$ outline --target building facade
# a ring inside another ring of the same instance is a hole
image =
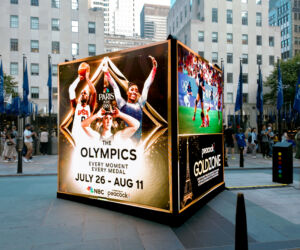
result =
[[[136,24],[138,23],[139,15],[138,11],[137,0],[125,0],[127,1],[121,0],[88,0],[90,8],[98,8],[104,11],[104,30],[105,34],[129,36],[130,37],[137,36],[139,33],[139,28]]]
[[[152,41],[154,40],[150,39],[135,37],[131,37],[119,35],[105,35],[104,40],[104,52],[108,53],[130,48],[135,47],[142,46],[154,42]]]
[[[248,125],[256,126],[256,100],[258,69],[260,63],[264,80],[266,79],[273,69],[277,58],[281,56],[280,45],[280,27],[270,27],[268,23],[268,16],[269,2],[258,0],[223,0],[215,1],[201,0],[193,1],[177,0],[170,10],[168,17],[168,32],[173,35],[201,56],[215,64],[221,65],[221,59],[224,63],[224,101],[225,105],[224,114],[225,123],[227,122],[228,116],[233,114],[235,104],[240,68],[240,60],[242,60],[243,72],[243,115],[247,115],[248,119]],[[264,92],[269,91],[264,87]]]
[[[274,0],[270,2],[269,19],[269,24],[273,26],[279,26],[281,33],[281,55],[282,59],[286,59],[291,58],[300,52],[300,1],[296,0]]]
[[[29,99],[33,102],[38,104],[40,112],[44,112],[48,110],[48,89],[47,85],[48,75],[48,55],[51,55],[52,67],[53,103],[52,112],[57,114],[57,65],[66,60],[72,60],[72,58],[82,58],[103,53],[104,42],[103,19],[103,12],[100,10],[93,10],[88,8],[88,4],[86,0],[32,0],[28,1],[14,0],[1,1],[0,6],[0,33],[4,34],[0,40],[0,53],[2,56],[4,72],[14,77],[18,84],[16,91],[22,97],[23,67],[23,54],[27,59],[27,64],[29,80]]]
[[[140,17],[140,25],[141,29],[140,33],[142,38],[149,38],[155,40],[153,41],[158,41],[165,40],[167,37],[167,19],[168,13],[170,8],[168,6],[145,4],[141,12]]]

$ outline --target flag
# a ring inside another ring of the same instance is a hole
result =
[[[235,108],[235,112],[242,109],[243,97],[243,87],[242,70],[242,64],[240,61],[240,72],[238,86],[236,98]]]
[[[2,61],[1,59],[0,72],[0,113],[4,113],[5,112],[4,103],[4,77],[3,68]]]
[[[257,82],[258,85],[257,90],[256,102],[256,106],[260,113],[260,117],[262,117],[263,113],[263,92],[262,79],[262,75],[260,65],[259,66],[259,76]]]
[[[296,89],[294,101],[293,107],[294,111],[298,112],[300,115],[300,71],[299,69],[298,76],[298,80],[296,84]]]
[[[278,62],[278,80],[277,93],[278,91],[277,96],[277,110],[280,110],[283,104],[283,92],[282,79],[280,67],[280,65]]]
[[[51,112],[52,106],[52,69],[51,65],[50,56],[48,58],[48,80],[47,85],[49,89],[48,94],[49,96],[48,97],[49,113]]]
[[[25,65],[24,71],[23,74],[23,113],[25,116],[28,115],[29,112],[28,105],[29,107],[28,103],[29,87],[28,75],[27,68],[27,63],[25,59],[26,58],[23,58],[23,62]]]

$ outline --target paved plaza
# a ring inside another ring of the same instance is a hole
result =
[[[0,163],[0,249],[145,249],[151,249],[155,250],[166,249],[234,249],[236,198],[238,192],[244,193],[246,204],[249,249],[300,249],[300,161],[294,159],[294,183],[283,187],[273,187],[272,177],[271,160],[264,160],[258,155],[258,159],[252,159],[248,154],[245,158],[245,166],[242,170],[239,166],[238,154],[233,161],[229,158],[229,167],[225,169],[225,183],[228,188],[212,199],[182,225],[178,227],[172,227],[140,218],[121,213],[66,200],[56,198],[57,184],[57,156],[36,156],[33,163],[23,163],[23,175],[16,175],[17,163]],[[248,186],[259,186],[250,188],[242,188]]]

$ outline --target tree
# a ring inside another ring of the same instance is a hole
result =
[[[284,104],[289,104],[293,105],[295,95],[295,91],[296,83],[298,79],[298,72],[300,69],[300,55],[298,55],[294,57],[293,58],[286,61],[280,61],[280,65],[282,77],[283,89]],[[264,83],[264,86],[269,87],[270,87],[271,91],[270,92],[265,94],[264,97],[264,103],[274,105],[276,108],[277,99],[278,71],[278,67],[277,64],[273,71]]]
[[[12,97],[14,97],[18,96],[18,93],[14,91],[16,90],[13,88],[18,86],[18,82],[14,80],[15,79],[11,76],[4,73],[4,90],[6,94],[6,95],[11,94],[12,94]]]

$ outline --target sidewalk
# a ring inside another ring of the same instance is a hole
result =
[[[225,190],[211,200],[197,211],[192,217],[179,227],[172,227],[125,214],[66,200],[56,198],[57,186],[57,176],[51,176],[57,174],[57,155],[52,156],[36,156],[33,163],[23,163],[23,173],[28,176],[20,178],[16,173],[18,164],[0,162],[0,243],[1,249],[20,249],[24,250],[31,249],[47,250],[58,249],[78,249],[145,250],[230,250],[234,249],[236,200],[236,195],[239,191],[244,193],[246,205],[249,250],[266,249],[274,250],[285,249],[300,249],[300,190],[299,186],[300,174],[300,168],[294,168],[294,184],[279,188],[258,188],[235,190]],[[225,180],[226,186],[272,183],[272,177],[271,160],[255,159],[246,156],[245,162],[252,165],[254,169],[245,164],[245,168],[238,168],[238,159],[228,161],[233,166],[225,169]],[[299,160],[293,163],[299,167]]]

